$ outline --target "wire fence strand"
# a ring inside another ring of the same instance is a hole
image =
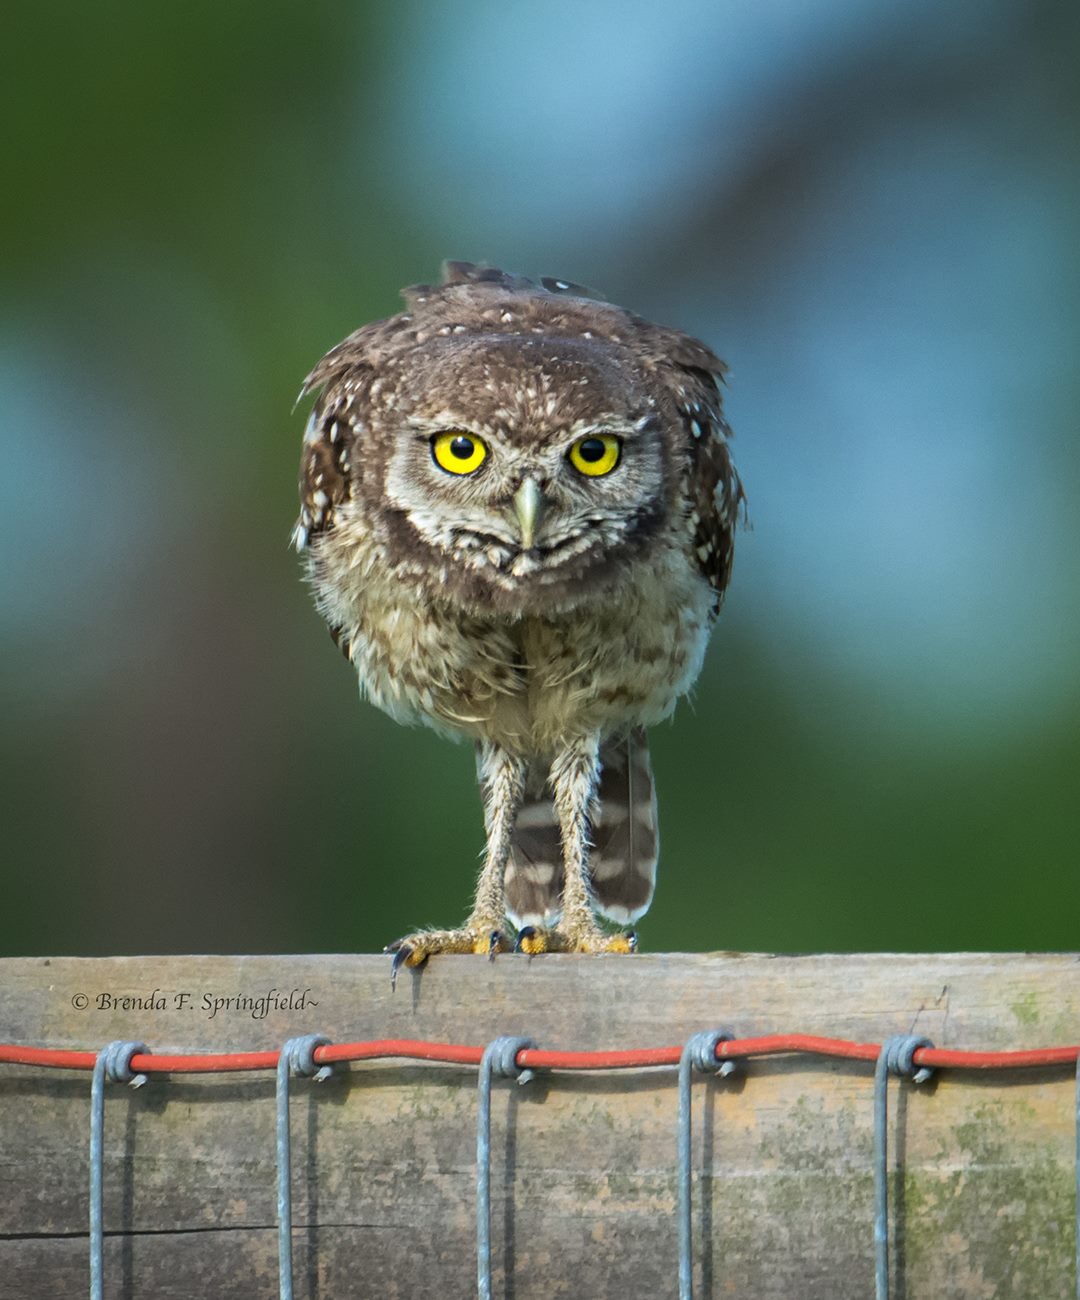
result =
[[[477,1222],[477,1287],[480,1300],[492,1300],[490,1229],[491,1225],[490,1148],[491,1087],[493,1078],[517,1078],[519,1085],[528,1082],[533,1072],[518,1064],[519,1055],[534,1045],[531,1039],[505,1036],[493,1040],[483,1052],[478,1072],[478,1107],[476,1168],[477,1190],[476,1218]]]
[[[279,1295],[285,1300],[293,1296],[291,1165],[289,1117],[289,1074],[326,1078],[334,1065],[377,1059],[400,1059],[476,1067],[478,1072],[477,1158],[476,1163],[477,1293],[481,1300],[491,1298],[491,1091],[494,1078],[530,1079],[533,1071],[606,1071],[678,1067],[678,1293],[681,1300],[693,1300],[692,1141],[691,1107],[693,1072],[727,1074],[738,1061],[780,1054],[799,1054],[861,1061],[874,1064],[874,1204],[873,1227],[876,1300],[889,1300],[888,1081],[890,1073],[920,1083],[935,1069],[1006,1070],[1070,1066],[1075,1071],[1077,1296],[1080,1300],[1080,1046],[998,1051],[966,1051],[933,1047],[929,1039],[910,1036],[891,1038],[880,1044],[800,1034],[778,1034],[740,1039],[721,1029],[694,1034],[684,1045],[602,1051],[538,1049],[529,1038],[500,1037],[483,1047],[400,1038],[335,1044],[321,1034],[289,1039],[280,1050],[203,1054],[151,1054],[142,1042],[114,1042],[97,1052],[0,1043],[0,1064],[90,1072],[89,1237],[91,1300],[103,1300],[103,1147],[105,1082],[126,1082],[137,1088],[152,1075],[276,1070],[276,1151],[279,1246]]]
[[[694,1070],[726,1076],[734,1071],[735,1063],[731,1060],[720,1061],[716,1050],[722,1042],[731,1040],[734,1036],[727,1030],[711,1030],[693,1035],[687,1042],[680,1056],[678,1082],[678,1124],[677,1155],[679,1175],[678,1219],[679,1223],[679,1263],[678,1268],[679,1300],[693,1300],[692,1168],[692,1078]]]
[[[147,1049],[143,1042],[114,1041],[101,1050],[94,1058],[91,1089],[89,1155],[89,1260],[91,1300],[103,1300],[104,1286],[103,1146],[104,1138],[104,1082],[124,1082],[136,1089],[146,1083],[146,1076],[132,1069],[131,1061],[137,1053],[145,1060]]]
[[[921,1049],[934,1047],[930,1039],[916,1036],[897,1036],[884,1041],[875,1067],[874,1088],[874,1179],[875,1201],[874,1224],[875,1266],[875,1300],[890,1300],[888,1186],[888,1079],[890,1074],[919,1083],[926,1082],[932,1071],[926,1066],[915,1065],[915,1055]]]
[[[479,1066],[485,1047],[449,1044],[425,1040],[385,1039],[336,1044],[318,1048],[314,1060],[319,1065],[382,1059],[400,1059]],[[1080,1045],[1001,1051],[969,1051],[922,1047],[914,1056],[915,1065],[933,1068],[973,1070],[1019,1069],[1077,1065]],[[528,1049],[518,1063],[526,1068],[553,1070],[617,1070],[679,1065],[683,1045],[602,1051]],[[882,1045],[802,1034],[777,1034],[722,1042],[716,1051],[720,1060],[782,1054],[817,1055],[876,1063]],[[160,1055],[136,1053],[131,1062],[133,1071],[144,1074],[207,1073],[276,1070],[279,1058],[277,1049],[245,1052]],[[92,1071],[98,1058],[94,1051],[46,1048],[29,1045],[0,1044],[0,1064]]]
[[[277,1211],[279,1242],[279,1300],[293,1300],[292,1215],[291,1180],[291,1142],[289,1100],[289,1072],[305,1077],[313,1077],[318,1083],[328,1077],[332,1069],[331,1065],[315,1066],[314,1050],[331,1042],[325,1035],[312,1034],[289,1039],[279,1053],[276,1077],[276,1131]]]

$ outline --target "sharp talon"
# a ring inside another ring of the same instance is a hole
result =
[[[396,980],[400,968],[407,963],[413,952],[410,946],[400,940],[388,945],[384,952],[393,953],[393,957],[391,969],[391,986],[393,992],[396,988]]]
[[[630,953],[636,951],[638,942],[636,931],[632,929],[627,931],[624,936],[628,944]]]
[[[536,927],[528,925],[523,927],[518,932],[514,943],[513,952],[518,953],[526,951],[525,946],[526,942],[536,937],[537,933]]]
[[[491,931],[489,936],[488,951],[488,958],[489,962],[494,962],[496,954],[500,951],[500,946],[503,940],[502,932],[496,929]]]
[[[552,951],[558,937],[556,932],[546,931],[541,928],[526,924],[518,933],[514,950],[525,954],[530,958],[541,953]]]

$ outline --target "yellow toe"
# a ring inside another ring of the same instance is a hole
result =
[[[526,927],[518,936],[517,945],[517,950],[529,956],[541,954],[549,951],[549,941],[547,932],[540,927]]]
[[[631,936],[620,934],[610,937],[599,951],[627,954],[634,952],[636,946]]]

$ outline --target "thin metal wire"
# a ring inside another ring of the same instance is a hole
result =
[[[882,1046],[797,1033],[728,1040],[725,1060],[777,1053],[802,1053],[876,1062],[874,1095],[876,1296],[881,1300],[888,1299],[887,1073],[912,1073],[914,1052],[920,1048],[921,1065],[911,1076],[919,1083],[935,1068],[983,1070],[1071,1066],[1076,1072],[1077,1295],[1080,1300],[1080,1049],[1074,1046],[998,1051],[938,1050],[926,1039],[894,1039]],[[104,1081],[113,1080],[142,1085],[151,1073],[189,1073],[278,1068],[280,1099],[281,1053],[268,1051],[190,1055],[151,1054],[141,1043],[116,1042],[97,1053],[0,1043],[0,1063],[92,1071],[90,1155],[90,1263],[92,1300],[101,1300],[103,1247],[102,1210],[102,1138],[104,1118]],[[514,1071],[523,1070],[522,1081],[529,1077],[529,1068],[580,1070],[633,1069],[680,1064],[680,1194],[688,1211],[690,1196],[689,1093],[692,1062],[686,1066],[686,1048],[670,1047],[604,1051],[542,1051],[520,1038],[514,1057]],[[437,1061],[461,1065],[481,1064],[484,1048],[415,1040],[387,1039],[329,1045],[318,1077],[324,1077],[331,1063],[390,1058]],[[485,1276],[484,1262],[490,1265],[490,1072],[480,1071],[481,1108],[478,1135],[478,1274],[481,1296],[490,1296],[490,1275]],[[679,1258],[681,1271],[692,1278],[688,1220],[684,1214],[679,1227],[688,1245]],[[288,1169],[288,1125],[286,1120],[284,1157],[278,1167]],[[286,1190],[284,1222],[291,1221],[291,1198]]]
[[[326,1050],[323,1060],[335,1064],[382,1059],[425,1060],[457,1065],[479,1065],[484,1047],[409,1039],[381,1039],[336,1044]],[[922,1060],[930,1068],[988,1071],[1077,1066],[1080,1047],[1072,1046],[996,1051],[925,1049]],[[678,1065],[682,1045],[610,1050],[530,1051],[523,1064],[532,1069],[559,1070],[626,1070]],[[799,1033],[783,1033],[733,1040],[724,1050],[730,1059],[780,1054],[815,1055],[875,1063],[880,1053],[880,1045]],[[136,1069],[148,1075],[276,1070],[280,1052],[276,1050],[223,1053],[173,1054],[157,1053],[140,1060]],[[93,1072],[96,1052],[0,1043],[0,1064]]]
[[[533,1072],[516,1064],[519,1052],[536,1046],[529,1038],[504,1036],[494,1039],[484,1050],[479,1066],[478,1085],[477,1158],[477,1289],[480,1300],[491,1300],[491,1263],[490,1122],[492,1077],[515,1078],[523,1085],[533,1077]]]
[[[932,1069],[914,1064],[914,1053],[920,1048],[934,1048],[929,1038],[914,1036],[896,1036],[884,1041],[876,1063],[874,1081],[874,1176],[875,1198],[874,1229],[875,1259],[875,1300],[889,1300],[888,1173],[888,1077],[889,1073],[909,1078],[917,1084],[926,1081],[932,1073]]]
[[[317,1047],[330,1044],[331,1040],[324,1035],[312,1034],[288,1039],[279,1053],[276,1080],[276,1136],[279,1291],[280,1300],[293,1300],[292,1215],[291,1188],[291,1144],[289,1106],[289,1071],[321,1082],[333,1072],[330,1065],[317,1066],[313,1055]]]
[[[97,1054],[92,1074],[89,1153],[89,1256],[91,1300],[103,1300],[103,1161],[104,1085],[106,1081],[128,1083],[136,1089],[148,1081],[146,1075],[133,1073],[130,1065],[132,1056],[149,1051],[144,1043],[118,1040],[110,1043]]]
[[[692,1183],[691,1140],[692,1092],[692,1076],[694,1070],[727,1076],[735,1070],[735,1064],[732,1060],[718,1061],[716,1054],[718,1043],[732,1040],[734,1035],[725,1029],[698,1032],[687,1041],[680,1056],[678,1080],[678,1189],[679,1261],[678,1270],[679,1300],[693,1300]]]

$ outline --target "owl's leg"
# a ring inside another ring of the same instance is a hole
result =
[[[552,950],[582,952],[629,952],[633,950],[633,938],[622,935],[609,936],[602,931],[594,916],[588,871],[590,821],[595,817],[597,792],[600,776],[599,737],[595,735],[570,744],[555,757],[549,776],[562,837],[564,860],[564,882],[560,920],[545,946]]]
[[[421,965],[429,956],[439,953],[485,953],[491,957],[510,946],[504,931],[505,919],[504,875],[510,852],[514,823],[524,796],[527,767],[526,761],[493,744],[482,742],[478,748],[478,774],[483,794],[487,840],[484,864],[478,882],[472,911],[463,928],[455,930],[426,930],[409,935],[387,946],[386,952],[393,952],[392,980],[402,965],[413,967]]]
[[[498,929],[506,923],[505,872],[510,854],[515,823],[524,798],[528,766],[527,761],[494,744],[481,741],[477,753],[477,765],[483,800],[487,843],[484,865],[478,882],[472,913],[467,923],[469,929]]]

